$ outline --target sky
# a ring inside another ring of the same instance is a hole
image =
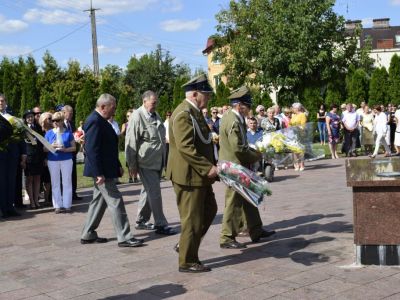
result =
[[[216,23],[215,15],[222,9],[228,7],[229,0],[92,0],[94,8],[101,9],[96,11],[97,23],[97,32],[100,68],[112,63],[124,69],[133,54],[138,57],[155,49],[158,43],[175,58],[175,63],[186,63],[193,71],[200,68],[207,71],[207,59],[202,53],[206,45],[207,38],[216,32]],[[33,55],[38,65],[42,64],[42,56],[47,49],[62,67],[71,59],[79,61],[82,66],[92,66],[91,31],[89,14],[86,10],[90,7],[90,0],[0,0],[0,56],[6,56],[15,59],[20,55]],[[391,18],[391,25],[400,25],[400,0],[337,0],[334,9],[339,14],[350,20],[358,19],[363,21],[364,27],[371,27],[373,18]]]

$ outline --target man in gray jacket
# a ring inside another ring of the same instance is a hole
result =
[[[142,96],[143,104],[140,108],[134,111],[129,121],[126,136],[125,149],[126,159],[130,174],[134,174],[137,171],[140,175],[143,185],[140,196],[136,224],[135,229],[155,229],[157,234],[172,235],[177,233],[173,228],[169,227],[163,212],[161,192],[160,185],[161,173],[165,165],[165,128],[161,119],[155,110],[158,102],[157,95],[152,91],[146,91]],[[151,213],[153,213],[155,224],[149,223]]]

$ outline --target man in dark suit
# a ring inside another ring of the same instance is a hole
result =
[[[68,130],[73,134],[76,130],[73,120],[73,109],[70,105],[67,105],[63,106],[62,111],[64,114],[64,125],[66,129],[67,130]],[[77,170],[76,159],[76,155],[79,150],[78,146],[76,152],[73,153],[73,157],[72,180],[72,184],[73,200],[81,200],[81,197],[78,196],[76,191],[77,189]]]
[[[0,150],[0,193],[1,191],[0,200],[0,210],[2,213],[3,218],[7,218],[21,215],[15,210],[16,196],[16,186],[18,182],[17,177],[17,171],[20,165],[24,169],[26,161],[26,154],[23,141],[18,142],[11,142],[6,145],[5,149]],[[6,126],[6,122],[12,118],[7,109],[7,103],[5,95],[0,94],[0,110],[1,120],[6,119],[6,121],[0,126],[5,128],[6,133],[9,134],[9,126]],[[3,134],[1,134],[1,138],[3,139]],[[20,181],[22,181],[21,177]]]
[[[0,114],[0,142],[2,142],[9,138],[12,135],[13,129],[10,123]]]
[[[81,244],[96,243],[106,243],[107,239],[98,237],[96,230],[100,223],[106,208],[109,208],[116,233],[119,247],[137,247],[143,245],[143,240],[135,239],[130,231],[130,227],[122,196],[116,185],[116,178],[122,176],[123,170],[118,158],[118,138],[111,125],[107,120],[114,115],[116,108],[116,100],[112,95],[106,94],[102,94],[97,101],[96,108],[85,121],[84,129],[85,135],[85,150],[86,154],[84,170],[84,176],[92,177],[94,181],[93,199],[89,205],[88,213],[81,237]]]

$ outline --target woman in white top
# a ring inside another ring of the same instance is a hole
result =
[[[378,105],[374,107],[375,118],[374,121],[374,132],[376,136],[375,143],[375,149],[372,155],[370,155],[371,158],[375,158],[378,153],[381,144],[384,146],[385,150],[385,157],[390,157],[391,153],[385,139],[388,132],[387,123],[387,118],[386,113],[382,112],[382,108]]]
[[[400,106],[399,106],[396,111],[394,116],[395,118],[396,127],[395,132],[394,144],[396,151],[396,155],[400,155]]]

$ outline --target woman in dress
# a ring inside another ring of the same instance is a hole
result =
[[[374,142],[373,127],[374,117],[368,105],[365,105],[363,110],[362,117],[360,122],[362,129],[362,144],[364,147],[365,155],[369,155],[372,154],[372,153]]]
[[[43,185],[44,197],[45,202],[44,203],[45,206],[50,206],[52,205],[51,194],[51,181],[50,176],[47,159],[47,156],[45,156],[43,165],[44,165],[42,174],[41,175],[41,181]],[[52,113],[48,112],[43,112],[45,113],[42,113],[39,119],[39,125],[41,126],[42,130],[42,134],[44,134],[48,131],[52,129],[53,129],[52,120]]]
[[[327,132],[326,123],[326,119],[327,113],[325,107],[326,106],[322,104],[320,107],[319,111],[317,113],[317,121],[320,140],[320,144],[323,145],[327,144],[326,143],[326,130]]]
[[[332,159],[338,159],[339,157],[337,153],[337,144],[339,143],[340,137],[340,117],[337,113],[338,107],[336,104],[332,104],[330,108],[331,108],[330,112],[327,113],[326,118],[326,122],[328,134],[328,138],[329,148],[331,153]]]
[[[289,126],[297,126],[302,127],[304,128],[307,122],[307,118],[305,113],[305,109],[303,108],[302,104],[297,102],[292,105],[292,116],[290,121]],[[305,166],[304,165],[304,153],[301,154],[297,153],[293,153],[294,167],[295,171],[304,171]]]
[[[62,112],[57,112],[52,116],[52,120],[54,128],[46,132],[45,139],[56,149],[55,153],[48,152],[48,164],[51,178],[53,205],[55,209],[55,214],[66,211],[64,212],[71,213],[72,197],[72,170],[73,164],[72,157],[72,153],[76,151],[76,146],[72,132],[64,129],[64,116]],[[61,195],[60,173],[62,182],[63,190]]]
[[[30,137],[25,139],[25,141],[27,156],[25,172],[25,182],[26,190],[30,200],[30,205],[31,209],[36,209],[40,207],[39,202],[41,175],[43,171],[44,158],[43,145],[31,134]],[[34,121],[34,111],[28,110],[23,114],[24,123],[29,127],[35,130]]]

